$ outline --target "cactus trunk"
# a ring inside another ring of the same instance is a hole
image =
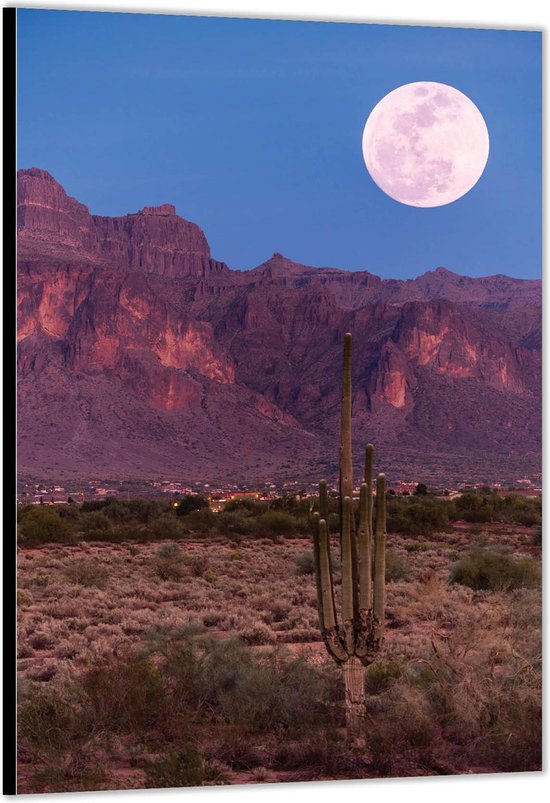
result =
[[[352,498],[353,492],[352,451],[351,426],[352,396],[351,351],[351,334],[347,333],[344,338],[343,380],[342,387],[341,426],[340,459],[340,495],[341,505],[346,496]]]
[[[333,588],[328,517],[329,513],[327,484],[323,479],[319,485],[319,511],[314,518],[314,552],[320,629],[329,654],[342,667],[345,689],[346,722],[349,741],[355,745],[364,745],[366,731],[365,724],[366,718],[365,675],[366,668],[373,660],[383,641],[385,593],[386,491],[385,475],[378,475],[375,522],[373,527],[372,477],[373,473],[373,447],[370,443],[366,448],[364,482],[361,486],[359,505],[359,522],[357,532],[353,510],[353,489],[351,423],[352,400],[351,371],[351,334],[344,336],[339,488],[341,566],[342,570],[340,626],[338,622]]]
[[[365,740],[366,729],[365,725],[366,711],[365,680],[366,668],[357,656],[351,656],[343,666],[345,693],[346,727],[348,740],[353,744],[362,744]]]

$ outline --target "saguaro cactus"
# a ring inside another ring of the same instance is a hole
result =
[[[328,526],[328,496],[326,480],[319,482],[319,513],[315,514],[314,547],[320,629],[329,654],[343,670],[346,705],[346,719],[349,738],[354,742],[361,738],[365,716],[365,668],[371,663],[382,644],[384,631],[386,515],[386,483],[384,474],[378,474],[376,485],[376,511],[373,524],[372,478],[374,449],[370,443],[366,449],[364,479],[360,489],[358,527],[353,511],[352,443],[351,438],[351,334],[347,333],[344,339],[344,348],[340,462],[340,531],[342,584],[341,589],[341,624],[338,625],[332,576],[330,541]]]

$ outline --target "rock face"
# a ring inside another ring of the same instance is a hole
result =
[[[18,212],[19,469],[40,477],[175,477],[239,482],[290,479],[304,482],[336,473],[342,337],[347,330],[354,336],[354,434],[358,445],[373,440],[392,479],[416,478],[424,481],[511,480],[540,470],[541,283],[498,276],[472,280],[441,268],[410,281],[383,280],[369,273],[303,266],[278,254],[250,272],[233,271],[213,258],[201,228],[179,217],[170,203],[121,217],[93,216],[45,171],[35,168],[19,172]]]

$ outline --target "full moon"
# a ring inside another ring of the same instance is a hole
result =
[[[416,82],[400,86],[388,94],[374,107],[364,127],[362,147],[366,167],[376,184],[388,195],[399,202],[416,207],[435,207],[451,203],[464,195],[477,183],[485,168],[489,152],[489,135],[484,119],[477,107],[467,96],[452,86],[435,82]]]

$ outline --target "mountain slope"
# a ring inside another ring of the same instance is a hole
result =
[[[55,477],[179,477],[225,481],[333,478],[337,453],[341,343],[345,330],[354,335],[354,435],[358,446],[372,440],[379,448],[381,462],[394,479],[416,476],[426,480],[511,479],[540,468],[541,283],[498,276],[472,280],[441,268],[410,281],[383,280],[369,273],[301,266],[278,254],[252,271],[236,271],[213,259],[201,228],[181,218],[169,203],[116,219],[90,215],[86,207],[70,197],[46,171],[35,168],[18,172],[18,240],[19,467],[22,472]]]

